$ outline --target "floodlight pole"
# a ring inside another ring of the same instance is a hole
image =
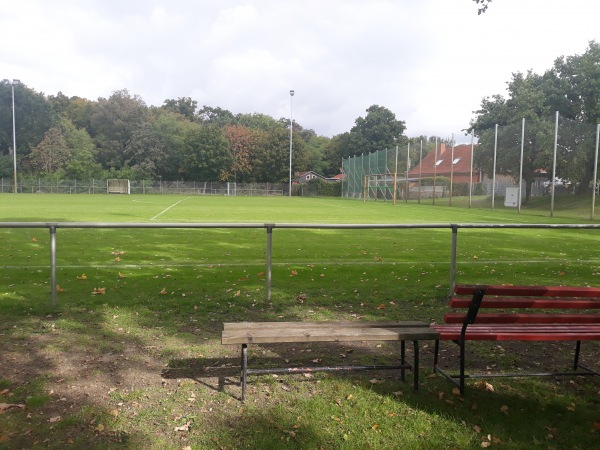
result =
[[[292,101],[295,91],[290,89],[290,139],[289,162],[289,192],[288,196],[292,196],[292,159],[293,137],[293,101]]]
[[[16,83],[19,83],[19,80],[15,80],[13,79],[11,83],[12,95],[12,120],[13,142],[13,165],[14,173],[13,177],[14,185],[14,193],[17,194],[17,174],[16,141],[16,137],[15,106],[14,87]]]

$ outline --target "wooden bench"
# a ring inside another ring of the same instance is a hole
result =
[[[252,322],[224,323],[224,329],[222,333],[222,344],[241,344],[241,375],[242,401],[246,398],[247,376],[253,374],[288,373],[288,374],[321,371],[365,370],[397,369],[401,370],[401,378],[404,382],[404,373],[407,368],[413,372],[414,389],[418,391],[418,373],[419,355],[418,340],[435,340],[439,338],[438,333],[432,329],[425,322],[411,321],[405,322]],[[248,360],[247,349],[249,344],[304,343],[319,342],[366,341],[391,341],[401,341],[400,365],[386,366],[375,365],[371,366],[303,367],[305,368],[294,367],[261,369],[248,369]],[[406,362],[405,355],[405,340],[413,341],[414,349],[414,361],[412,365]]]
[[[459,374],[448,374],[439,367],[439,340],[435,343],[434,371],[440,373],[459,387],[462,395],[466,378],[498,376],[546,376],[569,375],[600,375],[600,373],[582,365],[579,361],[581,341],[600,341],[600,288],[582,287],[535,286],[503,286],[457,285],[450,300],[450,307],[467,311],[446,313],[443,324],[433,324],[432,328],[440,333],[440,340],[452,340],[460,346]],[[574,370],[564,373],[510,374],[465,374],[465,342],[476,341],[575,341]],[[478,313],[481,308],[489,309],[490,312]]]

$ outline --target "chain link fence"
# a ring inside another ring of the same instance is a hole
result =
[[[197,195],[246,196],[279,196],[288,195],[289,187],[288,183],[251,183],[217,182],[177,181],[151,180],[130,180],[130,194],[174,194]],[[94,179],[85,181],[23,177],[17,181],[17,193],[24,193],[96,194],[107,194],[107,180]],[[14,184],[12,178],[0,178],[0,193],[14,193]],[[294,191],[294,196],[298,193]]]

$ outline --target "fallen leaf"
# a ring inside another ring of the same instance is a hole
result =
[[[4,434],[0,434],[0,443],[5,443],[10,441],[10,437],[9,436]]]
[[[234,293],[233,297],[237,297],[240,296],[241,292],[242,291],[238,290]]]
[[[119,262],[121,261],[121,258],[120,257],[116,257],[115,256],[114,261]]]
[[[164,295],[168,294],[168,290],[167,292],[166,288],[163,287],[163,288],[160,292],[161,295]]]
[[[489,392],[494,392],[494,386],[487,382],[482,380],[475,383],[475,387],[482,389]]]
[[[124,276],[120,271],[118,274],[118,277],[119,279],[126,278],[125,274]]]
[[[86,280],[87,278],[87,277],[84,272],[81,276],[77,276],[77,279],[82,280]]]
[[[461,395],[460,388],[456,387],[455,386],[452,390],[452,394],[456,396],[460,396]]]
[[[57,284],[56,287],[56,291],[59,292],[65,292],[65,289],[61,287],[61,286]]]
[[[575,410],[575,406],[577,406],[573,403],[571,403],[571,405],[566,408],[569,411],[574,412]]]
[[[377,310],[384,309],[386,307],[385,304],[381,304],[376,307]]]
[[[482,428],[477,425],[473,425],[473,429],[477,432],[475,433],[481,433],[482,430],[480,429]]]
[[[509,407],[506,405],[502,405],[500,409],[502,413],[505,413],[503,414],[508,415],[508,413]]]
[[[292,270],[291,272],[291,276],[295,276],[299,274],[298,273],[296,270]]]
[[[105,288],[93,288],[92,295],[104,295],[105,293]]]
[[[59,422],[62,419],[61,416],[57,416],[50,418],[48,421],[48,422],[53,423]]]
[[[485,441],[481,442],[481,447],[483,448],[487,448],[491,446],[491,442],[489,441]]]
[[[377,430],[375,429],[379,428],[379,424],[374,424],[371,428],[373,429],[371,430]]]
[[[31,242],[38,242],[38,239],[36,237],[32,237]]]
[[[105,428],[103,424],[98,424],[98,426],[94,429],[99,432],[100,432],[100,433],[104,431]]]
[[[26,405],[22,404],[16,404],[0,403],[0,414],[1,414],[10,409],[14,409],[16,408],[20,409],[24,409]]]
[[[369,380],[371,384],[378,384],[383,383],[383,381],[378,379],[374,379],[376,378]]]
[[[188,431],[190,430],[191,422],[187,422],[187,423],[181,426],[177,427],[174,428],[174,431]]]

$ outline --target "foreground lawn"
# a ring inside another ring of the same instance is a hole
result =
[[[247,403],[239,402],[239,348],[220,345],[220,330],[224,321],[264,320],[408,320],[440,321],[447,308],[450,230],[273,230],[273,294],[269,302],[265,297],[265,231],[261,229],[143,230],[109,230],[61,229],[57,232],[60,293],[56,308],[49,303],[49,240],[46,229],[0,229],[2,267],[0,290],[0,406],[0,444],[0,448],[256,449],[367,448],[449,449],[492,448],[589,449],[600,445],[600,383],[596,377],[549,379],[496,379],[483,383],[469,383],[463,399],[443,379],[430,375],[432,343],[422,343],[422,384],[418,395],[395,372],[251,377]],[[262,198],[258,199],[188,198],[181,196],[6,196],[0,196],[2,221],[30,221],[316,223],[509,223],[515,220],[514,212],[371,203],[331,199]],[[597,230],[464,230],[459,233],[458,282],[596,285],[600,273]],[[397,357],[398,343],[339,343],[318,345],[251,346],[250,357],[254,365],[385,364]],[[481,371],[567,369],[571,361],[572,344],[488,343],[470,346],[472,368]],[[597,368],[600,351],[598,343],[583,344],[583,360]],[[567,223],[573,219],[520,214],[520,220],[532,223]],[[454,365],[456,350],[446,344],[443,354],[445,364]]]

